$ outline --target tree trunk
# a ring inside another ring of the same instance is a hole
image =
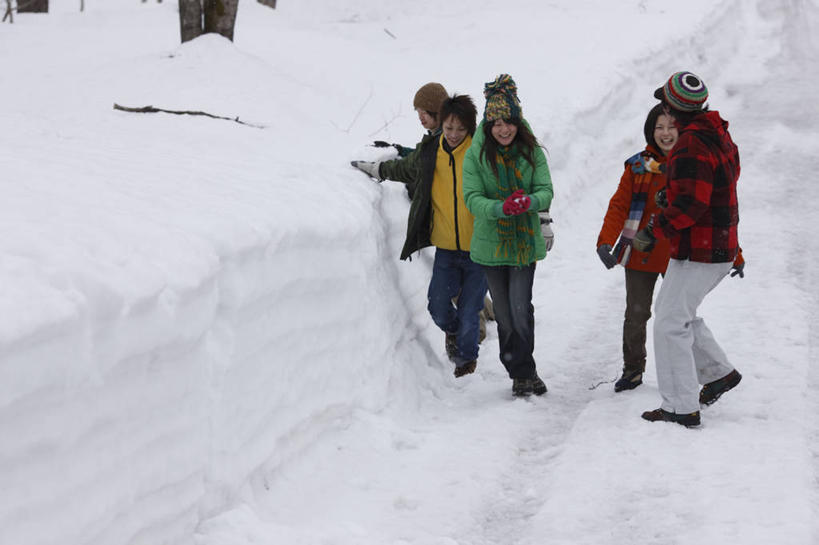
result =
[[[203,33],[202,24],[202,8],[200,0],[179,0],[179,11],[180,17],[181,39],[182,43],[186,42],[195,38]]]
[[[204,32],[208,33],[215,32],[233,41],[235,20],[237,12],[238,0],[204,0]]]
[[[49,4],[48,0],[18,0],[18,5],[17,9],[18,13],[28,12],[47,13],[48,11]]]
[[[258,0],[258,2],[271,8],[275,9],[276,5],[276,0]]]

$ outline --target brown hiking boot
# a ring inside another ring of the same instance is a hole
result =
[[[701,390],[699,396],[699,401],[701,405],[709,406],[718,400],[723,394],[737,386],[743,377],[738,371],[734,370],[722,378],[704,385]]]
[[[688,414],[677,414],[666,411],[661,408],[659,408],[652,411],[646,411],[641,416],[642,418],[651,422],[663,421],[676,423],[690,428],[699,426],[701,422],[699,411]]]
[[[471,361],[467,362],[460,366],[456,366],[454,372],[454,376],[457,378],[461,377],[465,375],[470,374],[474,372],[476,368],[476,359]]]

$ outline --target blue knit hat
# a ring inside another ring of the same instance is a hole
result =
[[[513,118],[522,118],[521,106],[517,94],[517,87],[512,77],[507,74],[502,74],[496,77],[494,81],[485,83],[484,91],[484,95],[487,100],[484,115],[484,120],[488,122],[502,119],[507,120]]]

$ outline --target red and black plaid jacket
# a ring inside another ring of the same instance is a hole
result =
[[[670,153],[667,165],[668,178],[667,187],[667,197],[669,204],[658,216],[655,225],[655,234],[669,238],[671,243],[671,258],[708,263],[733,262],[739,250],[737,228],[738,220],[737,185],[740,169],[738,150],[727,130],[728,123],[720,118],[718,111],[711,111],[697,116],[691,123],[680,129],[678,142]]]

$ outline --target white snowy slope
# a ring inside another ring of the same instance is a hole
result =
[[[309,545],[762,544],[809,545],[818,541],[817,510],[819,294],[816,173],[819,169],[819,4],[818,0],[565,1],[414,0],[281,0],[275,11],[249,0],[241,1],[234,43],[209,35],[180,46],[176,2],[87,0],[84,14],[72,0],[50,0],[50,14],[16,14],[14,25],[0,25],[0,468],[0,545]],[[431,80],[472,96],[483,111],[482,84],[503,71],[514,75],[527,118],[548,152],[555,188],[556,247],[538,268],[535,291],[538,368],[550,391],[540,399],[514,400],[498,357],[492,323],[475,374],[456,380],[425,306],[432,251],[399,261],[409,203],[403,185],[372,182],[348,161],[389,157],[367,144],[376,139],[412,145],[422,132],[410,103],[416,88]],[[706,301],[701,312],[744,377],[739,387],[705,411],[700,430],[641,421],[640,412],[659,406],[651,347],[645,385],[616,395],[611,383],[621,368],[623,270],[605,271],[593,247],[624,159],[643,147],[642,127],[655,87],[681,68],[701,74],[741,151],[740,238],[747,263],[745,279],[727,278]],[[252,124],[203,117],[117,112],[112,104],[207,112]]]

